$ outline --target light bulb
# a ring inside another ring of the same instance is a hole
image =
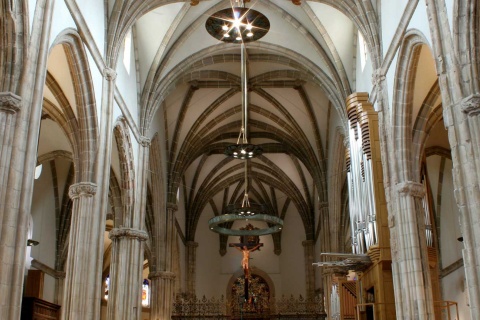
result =
[[[225,32],[226,31],[229,29],[227,25],[223,25],[222,28]]]
[[[247,33],[247,37],[253,37],[253,33],[252,32],[248,32],[250,33]]]

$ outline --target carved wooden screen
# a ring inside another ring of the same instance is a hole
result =
[[[231,308],[230,308],[232,315],[236,316],[239,315],[255,315],[253,314],[264,315],[270,313],[270,289],[265,279],[260,276],[255,274],[251,274],[248,284],[248,299],[245,301],[245,277],[243,276],[237,278],[232,287],[232,292],[230,304]]]

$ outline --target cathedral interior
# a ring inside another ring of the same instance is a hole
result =
[[[480,320],[480,46],[480,2],[474,0],[60,0],[0,0],[0,314],[2,319],[139,319],[283,319],[376,320],[385,319]]]

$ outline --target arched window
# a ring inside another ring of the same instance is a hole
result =
[[[150,290],[149,286],[149,282],[148,279],[144,279],[142,286],[142,306],[147,307],[149,306],[150,294],[149,290]]]

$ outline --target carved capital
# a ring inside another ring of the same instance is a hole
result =
[[[425,194],[425,188],[423,184],[411,181],[405,181],[407,182],[402,182],[397,184],[396,187],[396,191],[399,193],[404,193],[414,197],[423,198]]]
[[[328,202],[320,202],[319,205],[319,209],[329,208],[327,207],[329,206]]]
[[[302,243],[303,247],[310,247],[315,245],[315,241],[313,240],[306,240],[302,241]]]
[[[106,80],[109,81],[114,81],[116,79],[117,75],[116,71],[114,69],[110,68],[105,68],[103,71],[103,75]]]
[[[379,88],[382,84],[383,82],[386,78],[381,69],[382,68],[377,68],[372,74],[372,83],[375,87]]]
[[[160,278],[161,279],[165,279],[174,280],[176,277],[175,273],[167,271],[156,271],[158,272],[153,272],[149,273],[148,278],[151,279],[151,280]]]
[[[199,4],[199,0],[191,0],[190,2],[191,6],[195,6]]]
[[[174,203],[167,203],[167,210],[169,210],[173,212],[176,212],[178,210],[178,206]]]
[[[97,190],[97,185],[93,183],[89,182],[79,182],[81,183],[72,184],[69,188],[69,196],[72,200],[83,196],[86,197],[91,197],[95,195]]]
[[[22,100],[21,97],[10,92],[0,92],[0,112],[11,113],[9,114],[14,114],[20,110]]]
[[[462,112],[463,112],[469,116],[475,116],[480,114],[480,94],[475,94],[467,97],[463,99],[460,103]]]
[[[142,146],[148,148],[146,147],[150,147],[151,143],[151,139],[144,136],[141,136],[139,139],[140,146],[141,144]]]
[[[111,230],[109,234],[109,238],[112,240],[119,238],[124,238],[135,239],[141,241],[146,241],[148,238],[148,233],[142,230],[130,228],[126,228],[120,227],[122,228],[115,228]]]
[[[187,247],[192,248],[197,248],[199,244],[197,242],[193,241],[187,241],[186,244]]]

